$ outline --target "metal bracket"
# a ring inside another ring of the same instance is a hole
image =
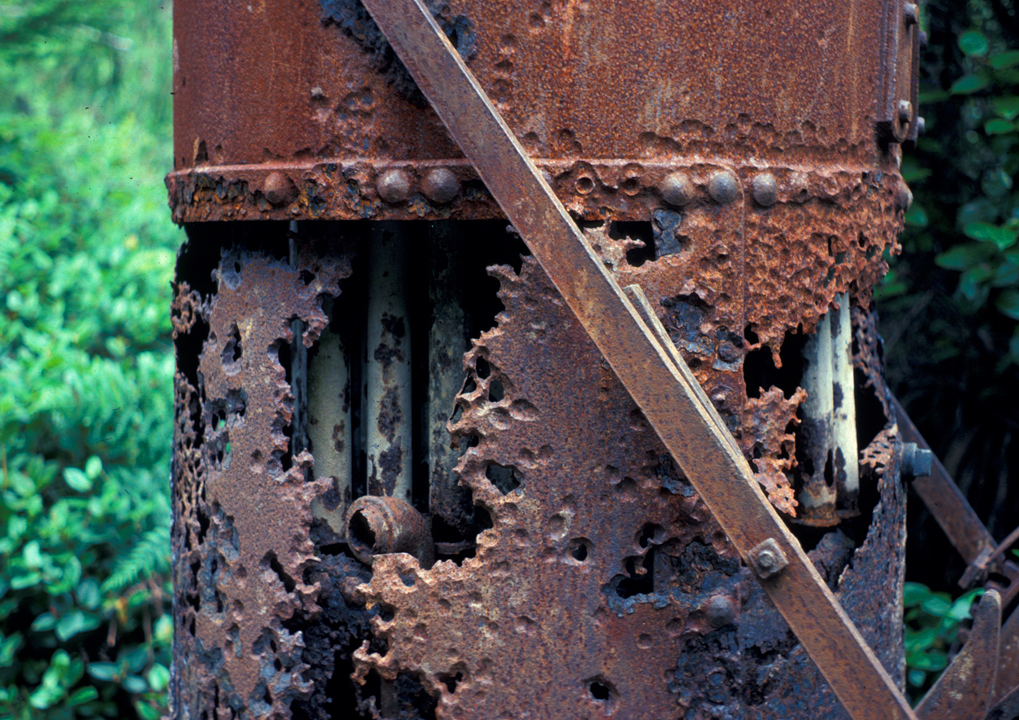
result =
[[[920,37],[918,4],[909,0],[886,0],[883,21],[883,38],[881,56],[881,87],[878,99],[877,122],[879,131],[888,141],[900,143],[906,140],[916,141],[918,133],[918,82]]]

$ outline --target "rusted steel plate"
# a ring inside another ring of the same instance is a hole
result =
[[[387,3],[368,0],[366,5],[428,99],[593,340],[742,555],[751,565],[765,567],[763,546],[771,542],[775,548],[771,557],[788,558],[788,566],[766,579],[758,569],[760,581],[853,718],[913,717],[909,706],[762,493],[746,461],[718,431],[711,406],[703,407],[668,355],[625,298],[536,169],[436,23],[429,10],[414,0]],[[741,192],[735,174],[722,169],[712,176],[708,188],[720,205],[735,200]]]
[[[892,2],[823,0],[806,9],[791,0],[718,5],[708,0],[650,5],[619,0],[598,3],[454,0],[443,4],[439,16],[475,74],[529,153],[542,161],[564,203],[591,218],[611,209],[616,216],[635,218],[660,199],[667,168],[695,155],[731,165],[794,171],[837,155],[847,168],[895,168],[876,141],[875,127],[886,111],[880,83],[898,65],[884,61],[889,29],[859,18],[880,18]],[[469,218],[501,215],[434,114],[426,107],[357,2],[350,0],[274,0],[254,5],[180,0],[174,8],[175,163],[168,183],[176,220],[254,219]],[[409,184],[408,194],[386,201],[377,189],[388,171],[404,172]],[[446,170],[457,178],[452,190],[433,173]]]
[[[980,605],[975,609],[973,624],[966,644],[916,708],[916,715],[923,720],[984,720],[993,699],[992,694],[998,667],[999,639],[1001,628],[1001,598],[995,590],[989,590],[980,600]]]

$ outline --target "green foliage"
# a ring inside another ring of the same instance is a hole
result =
[[[956,641],[961,623],[969,618],[971,607],[975,599],[984,593],[982,589],[971,590],[953,601],[947,593],[931,591],[926,585],[906,581],[904,589],[905,648],[907,672],[907,685],[914,701],[918,701],[948,665],[948,652]]]
[[[175,250],[182,237],[169,221],[161,177],[170,160],[170,10],[136,2],[67,3],[60,0],[42,0],[0,8],[0,200],[0,506],[0,718],[158,717],[165,707],[172,625],[169,614],[169,455],[172,426],[172,357],[168,311]]]
[[[992,4],[971,3],[966,14],[954,9],[968,27],[955,34],[955,49],[962,54],[952,57],[951,48],[935,48],[944,63],[937,87],[927,83],[921,93],[921,111],[934,119],[912,153],[907,151],[902,167],[903,176],[912,187],[916,200],[906,216],[907,230],[904,241],[908,254],[933,252],[936,266],[959,274],[955,295],[959,310],[996,333],[1008,332],[1012,341],[1004,343],[1011,362],[1019,362],[1019,278],[1019,194],[1013,189],[1013,179],[1019,168],[1019,50],[1009,46],[1015,42],[1006,29],[993,20]],[[910,293],[914,286],[895,275],[881,286],[877,296],[883,300]],[[1004,322],[988,316],[996,311],[1009,320]],[[952,3],[934,3],[933,12]],[[932,172],[932,168],[950,168],[949,172]],[[953,128],[942,123],[947,118],[956,124]]]

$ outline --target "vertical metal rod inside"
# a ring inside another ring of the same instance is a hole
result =
[[[291,330],[293,337],[291,348],[291,389],[293,396],[293,414],[291,420],[291,457],[294,458],[307,448],[307,349],[303,343],[304,322],[295,318],[291,323]],[[299,231],[298,221],[290,221],[289,226],[288,249],[290,267],[296,269],[298,265],[297,238]]]
[[[838,306],[837,317],[832,323],[833,381],[833,431],[835,480],[839,499],[839,514],[845,517],[858,514],[857,507],[859,484],[858,446],[856,433],[855,384],[852,356],[852,328],[849,295],[844,293],[834,299]]]
[[[468,320],[463,304],[465,294],[464,281],[466,273],[462,257],[447,224],[435,225],[430,231],[430,245],[431,277],[429,294],[432,305],[432,320],[428,341],[428,387],[426,424],[429,476],[429,509],[434,517],[439,517],[458,531],[465,532],[471,521],[472,509],[467,491],[459,486],[454,470],[460,453],[452,447],[447,425],[454,408],[454,399],[464,383],[463,355],[470,347]]]
[[[369,495],[390,496],[411,503],[412,435],[411,352],[410,323],[407,304],[407,285],[406,268],[407,246],[406,232],[398,225],[386,223],[374,223],[369,239],[370,275],[368,293],[367,355],[366,362],[367,392],[366,434],[367,448],[367,489]]]
[[[324,498],[316,498],[312,503],[312,512],[315,517],[325,520],[337,535],[344,537],[346,512],[352,500],[352,462],[349,357],[340,335],[327,328],[321,334],[316,354],[309,360],[308,377],[308,435],[315,460],[314,475],[316,479],[331,477],[334,481],[334,492]]]
[[[798,453],[803,484],[797,497],[800,505],[798,519],[805,524],[826,526],[837,524],[836,510],[836,490],[834,482],[829,486],[826,476],[831,469],[832,455],[832,420],[834,407],[831,317],[829,312],[819,321],[816,333],[809,337],[803,351],[805,366],[802,385],[809,394],[802,407],[803,418],[801,423],[799,442],[805,444]]]

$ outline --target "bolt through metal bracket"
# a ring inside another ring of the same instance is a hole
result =
[[[778,574],[789,565],[789,561],[779,545],[772,537],[755,546],[748,554],[748,561],[756,575],[761,579],[768,579]]]

